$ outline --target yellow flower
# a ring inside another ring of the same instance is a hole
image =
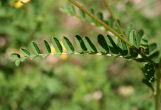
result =
[[[69,57],[66,55],[60,55],[60,58],[63,60],[65,60]]]
[[[65,60],[69,57],[67,55],[63,54],[59,56],[61,60]],[[51,47],[51,53],[56,53],[56,51],[54,47],[52,45]],[[67,51],[62,42],[60,42],[62,46],[63,50],[63,52],[67,52]]]
[[[12,1],[11,0],[10,5],[16,8],[21,8],[23,5],[24,4],[20,1]]]
[[[29,2],[31,0],[14,0],[10,2],[10,5],[16,8],[21,8],[24,4]]]
[[[31,0],[21,0],[22,3],[27,3]]]
[[[56,51],[55,48],[52,46],[51,47],[51,53],[54,53],[55,55]]]

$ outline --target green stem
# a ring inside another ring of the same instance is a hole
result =
[[[106,6],[114,21],[114,22],[122,35],[125,36],[125,35],[118,22],[115,16],[112,11],[111,7],[109,5],[108,0],[104,0]]]
[[[107,25],[102,21],[95,16],[91,13],[85,8],[79,4],[79,3],[74,0],[69,0],[70,2],[82,10],[88,15],[98,22],[99,23],[104,27],[106,27],[104,28],[111,32],[116,36],[126,43],[127,44],[132,47],[133,46],[128,40],[123,37],[118,33],[110,27]]]
[[[156,85],[156,89],[155,102],[155,107],[156,109],[154,110],[161,110],[160,104],[161,102],[161,98],[160,100],[161,97],[160,96],[161,88],[160,90],[161,81],[160,83],[161,75],[161,71],[159,67],[160,67],[160,66],[156,68],[156,81],[157,79]]]

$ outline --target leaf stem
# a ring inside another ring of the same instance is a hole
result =
[[[123,37],[118,33],[110,27],[107,25],[102,21],[95,16],[91,13],[85,8],[77,2],[74,0],[69,0],[70,2],[82,10],[91,17],[99,23],[109,31],[113,33],[113,34],[119,38],[127,44],[132,47],[133,46],[128,40]]]
[[[125,35],[118,22],[114,14],[113,13],[111,8],[108,2],[108,0],[104,0],[105,6],[106,4],[107,9],[111,15],[114,21],[114,22],[116,25],[118,29],[123,36],[125,36]]]
[[[97,55],[100,56],[98,55],[103,56],[101,55],[110,56],[115,56],[112,54],[103,54],[99,52],[97,53],[86,53],[74,52],[75,53],[62,52],[61,54],[53,53],[47,54],[50,55],[67,55],[72,54],[77,55],[82,54],[89,55],[94,54],[92,55]],[[46,55],[44,54],[38,54],[41,56]],[[124,56],[120,56],[118,57],[122,57]]]

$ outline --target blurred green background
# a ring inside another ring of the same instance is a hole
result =
[[[32,0],[24,5],[20,8],[16,8],[10,5],[11,0],[0,0],[0,110],[154,110],[154,105],[151,90],[142,83],[143,74],[142,74],[138,63],[124,60],[119,58],[108,57],[87,55],[87,56],[76,55],[66,56],[68,58],[64,59],[60,57],[55,58],[51,56],[44,60],[40,61],[29,61],[20,65],[19,67],[16,67],[9,57],[12,52],[17,52],[20,47],[29,47],[29,45],[32,40],[36,40],[41,45],[43,39],[49,40],[53,36],[60,39],[64,36],[71,38],[77,34],[84,36],[88,36],[94,40],[99,33],[106,33],[99,28],[78,19],[78,18],[67,15],[61,12],[60,9],[65,5],[69,5],[68,0]],[[161,40],[161,0],[110,0],[109,1],[116,16],[120,19],[123,29],[130,23],[134,24],[136,30],[140,29],[144,29],[146,34],[151,42],[156,42],[159,44]],[[85,5],[88,9],[93,8],[97,11],[102,11],[105,15],[106,18],[109,14],[105,7],[103,0],[77,0]],[[158,49],[161,49],[160,45]]]

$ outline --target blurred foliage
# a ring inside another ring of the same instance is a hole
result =
[[[96,37],[96,32],[105,32],[76,19],[78,18],[71,17],[60,12],[59,10],[63,5],[67,3],[65,0],[32,0],[28,3],[24,4],[21,8],[15,8],[10,5],[10,0],[1,0],[0,3],[0,110],[84,110],[148,110],[153,110],[154,107],[151,95],[153,95],[148,93],[149,89],[140,82],[143,77],[137,66],[136,62],[129,62],[118,59],[98,56],[80,56],[75,55],[69,56],[66,60],[62,60],[59,58],[54,58],[50,56],[41,63],[36,61],[35,62],[31,61],[16,68],[9,60],[9,53],[16,51],[12,48],[23,46],[27,47],[29,42],[36,39],[44,39],[44,37],[56,36],[69,35],[68,32],[72,36],[77,32],[84,36],[86,35]],[[113,10],[122,23],[122,27],[126,27],[128,23],[134,23],[137,30],[138,29],[143,28],[151,41],[155,41],[159,43],[161,39],[160,37],[161,33],[161,13],[160,8],[155,8],[156,6],[161,7],[159,0],[150,0],[144,5],[145,0],[138,2],[140,0],[111,0],[111,5],[113,6]],[[107,12],[103,3],[99,0],[78,0],[90,8],[94,8],[99,11]],[[150,9],[149,13],[145,13]],[[159,47],[161,49],[160,44]]]
[[[58,18],[55,16],[53,16],[53,6],[52,4],[56,1],[54,0],[49,0],[45,1],[41,0],[37,1],[31,1],[31,2],[26,4],[22,7],[17,9],[11,6],[10,7],[9,0],[3,0],[1,1],[0,16],[0,26],[1,24],[0,30],[0,34],[4,35],[8,38],[10,46],[14,46],[27,45],[29,41],[35,38],[36,37],[46,35],[52,35],[59,29],[59,25],[55,26],[56,24],[55,20]]]

